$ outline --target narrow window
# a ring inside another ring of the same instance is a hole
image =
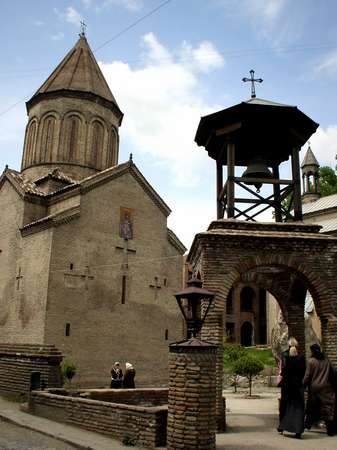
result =
[[[121,303],[124,304],[125,304],[126,296],[126,275],[123,275],[122,280],[122,288]]]
[[[164,278],[163,280],[163,284],[166,288],[167,284],[167,278]]]
[[[65,336],[68,336],[66,337],[70,336],[70,323],[66,323],[65,334]]]
[[[70,263],[70,270],[72,271],[74,267],[74,264],[72,263]]]
[[[165,340],[168,340],[168,329],[166,329],[165,332]]]

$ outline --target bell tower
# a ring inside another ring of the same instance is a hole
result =
[[[118,164],[119,138],[118,130],[122,120],[123,115],[101,71],[82,31],[78,41],[34,95],[26,104],[29,119],[27,124],[21,170],[27,178],[33,181],[46,175],[56,169],[61,170],[63,174],[77,180],[87,177],[107,168]]]
[[[254,221],[256,216],[270,208],[274,210],[275,221],[280,222],[302,220],[301,193],[301,182],[299,158],[299,150],[316,130],[318,125],[295,106],[291,106],[257,98],[253,94],[251,99],[201,118],[195,138],[197,144],[204,147],[210,157],[216,161],[216,190],[217,218],[221,219],[225,217],[230,218]],[[291,179],[280,179],[279,165],[290,158],[291,162]],[[260,193],[260,188],[265,185],[272,185],[272,194],[266,196]],[[236,173],[236,169],[239,165],[246,168],[240,177]],[[282,202],[288,197],[292,198],[287,207]],[[223,183],[224,173],[224,166],[227,170],[227,181]],[[254,185],[256,192],[252,189]]]

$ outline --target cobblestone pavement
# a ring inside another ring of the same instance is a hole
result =
[[[25,429],[19,426],[4,421],[0,419],[0,450],[74,450],[78,447],[75,447],[50,437],[48,437],[37,432]]]

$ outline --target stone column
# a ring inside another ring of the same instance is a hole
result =
[[[188,450],[208,450],[215,449],[216,417],[216,357],[217,347],[213,345],[195,338],[187,341],[170,345],[169,364],[169,374],[170,378],[169,385],[168,412],[167,441],[167,450],[183,449]]]

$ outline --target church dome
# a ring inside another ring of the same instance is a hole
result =
[[[74,179],[80,179],[112,166],[118,164],[119,137],[118,131],[123,115],[100,69],[84,35],[80,35],[79,40],[33,96],[26,104],[29,118],[26,131],[22,163],[22,170],[29,179],[36,179],[57,168],[61,169],[64,174],[70,176]]]

